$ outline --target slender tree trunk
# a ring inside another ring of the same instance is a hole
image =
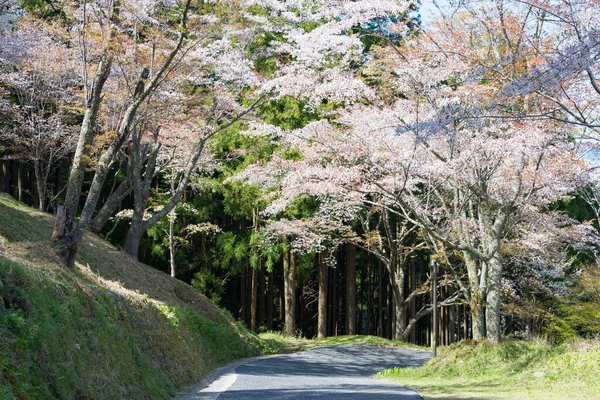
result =
[[[386,285],[387,289],[387,294],[386,315],[387,313],[386,320],[386,338],[393,339],[393,306],[394,308],[393,300],[393,296],[391,284],[387,283]]]
[[[374,275],[372,266],[370,262],[368,262],[367,267],[366,279],[365,280],[366,285],[367,313],[367,335],[377,334],[376,329],[377,329],[374,325],[376,320],[375,311],[375,296],[376,294],[374,288]],[[378,298],[381,294],[381,292],[377,292]]]
[[[266,298],[267,314],[266,318],[267,320],[267,330],[273,330],[274,308],[274,271],[269,271],[267,277],[268,280],[267,285],[267,300]]]
[[[175,235],[174,229],[175,221],[175,217],[169,219],[169,242],[170,264],[170,275],[175,278],[176,276],[175,252],[175,239],[174,235]]]
[[[327,300],[329,267],[325,261],[323,253],[319,254],[319,283],[318,306],[318,324],[317,331],[318,331],[317,338],[323,338],[327,337],[327,314],[328,304]]]
[[[251,298],[250,327],[251,331],[256,332],[257,328],[257,317],[258,295],[258,279],[259,275],[258,271],[259,267],[257,266],[252,268]]]
[[[380,337],[385,337],[384,326],[384,316],[383,312],[384,306],[383,302],[384,294],[384,289],[383,285],[384,277],[383,267],[381,261],[378,264],[378,331]]]
[[[0,188],[2,192],[9,193],[10,191],[10,174],[11,176],[10,160],[2,160],[2,178],[0,182]]]
[[[353,336],[356,332],[356,247],[352,244],[348,243],[346,246],[346,264],[347,268],[346,273],[346,333]]]
[[[361,284],[360,289],[360,303],[358,317],[358,323],[357,334],[365,334],[363,327],[364,327],[364,316],[366,308],[365,300],[366,298],[365,284],[366,280],[366,272],[364,266],[360,271],[360,280]]]
[[[247,282],[246,275],[247,271],[246,268],[246,264],[242,268],[240,275],[240,318],[248,327],[246,300],[246,286]]]
[[[38,196],[38,211],[45,211],[46,186],[46,180],[43,176],[41,168],[40,161],[38,160],[33,160],[34,167],[34,171],[36,183],[36,189]]]
[[[259,314],[258,312],[259,327],[264,325],[266,316],[265,287],[265,272],[264,268],[262,264],[262,260],[259,259]]]
[[[23,166],[23,162],[19,160],[18,162],[17,160],[17,195],[18,201],[22,203],[23,201],[23,173],[24,175]]]
[[[337,336],[337,299],[337,293],[338,273],[340,268],[334,268],[333,271],[333,275],[330,280],[330,285],[329,294],[332,294],[329,296],[329,304],[330,308],[328,312],[329,320],[329,324],[328,335],[333,336]]]
[[[296,298],[295,294],[296,274],[296,262],[294,254],[290,251],[288,239],[286,236],[283,240],[285,249],[283,255],[284,283],[285,315],[285,334],[288,336],[294,336],[296,331],[295,308],[295,302]]]
[[[432,337],[432,341],[433,357],[437,357],[438,333],[438,316],[437,299],[438,295],[437,282],[437,267],[435,261],[431,260],[432,282],[432,290],[431,288],[433,311],[432,320],[433,324],[432,329],[433,336]]]

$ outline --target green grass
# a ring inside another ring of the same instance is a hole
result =
[[[287,337],[278,332],[266,332],[259,335],[263,342],[271,349],[273,353],[283,353],[308,350],[319,347],[345,345],[361,345],[399,347],[406,347],[423,350],[423,347],[408,343],[395,341],[375,336],[353,335],[334,336],[322,339],[310,339],[298,337]]]
[[[413,388],[426,398],[439,399],[586,399],[598,398],[600,391],[600,341],[578,341],[552,346],[543,341],[524,341],[508,340],[498,345],[492,345],[486,342],[462,342],[443,349],[440,355],[420,368],[392,369],[378,373],[377,378],[389,380]]]
[[[169,398],[178,390],[194,382],[217,367],[238,358],[259,354],[269,346],[234,322],[232,318],[192,288],[158,271],[134,261],[97,237],[88,235],[80,248],[77,269],[68,272],[61,265],[49,240],[53,224],[53,217],[26,207],[4,195],[0,195],[0,399],[79,399],[86,398],[123,399]]]

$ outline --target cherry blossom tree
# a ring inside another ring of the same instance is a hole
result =
[[[65,47],[52,41],[35,21],[24,20],[19,31],[7,34],[4,40],[5,50],[0,51],[0,58],[4,65],[0,72],[0,80],[7,89],[5,99],[0,105],[0,111],[5,127],[0,135],[0,139],[7,143],[12,157],[32,161],[38,198],[38,208],[42,211],[46,209],[48,193],[48,178],[59,162],[68,156],[74,147],[74,134],[71,121],[76,118],[73,112],[77,107],[76,84],[76,65],[72,56]]]
[[[233,48],[233,39],[240,31],[229,24],[227,35],[223,35],[222,15],[213,10],[228,6],[223,4],[200,5],[190,0],[181,2],[173,1],[155,2],[114,0],[110,2],[90,2],[80,3],[59,2],[53,5],[68,17],[65,24],[57,24],[50,18],[40,22],[51,41],[63,43],[72,50],[77,62],[84,106],[84,115],[66,192],[65,207],[57,218],[57,225],[53,239],[61,239],[61,252],[70,268],[74,265],[78,244],[96,209],[102,188],[113,163],[138,123],[138,118],[160,89],[169,84],[179,87],[207,85],[205,77],[212,73],[213,81],[229,82],[246,73],[245,81],[251,81],[253,76],[247,63],[241,58],[231,54],[229,50]],[[95,171],[85,203],[78,220],[76,219],[85,170],[90,167]],[[239,107],[212,125],[222,128],[236,118],[233,114]],[[190,164],[196,163],[202,152],[205,137],[196,148],[197,158],[191,157]],[[186,94],[181,91],[174,91],[175,99]],[[237,6],[232,3],[229,11],[235,10]]]
[[[274,176],[280,176],[282,190],[267,211],[275,213],[284,209],[299,195],[334,195],[379,207],[424,230],[431,239],[460,254],[467,268],[469,283],[459,283],[466,298],[470,301],[476,327],[474,334],[497,342],[501,336],[500,310],[503,268],[502,247],[509,242],[518,242],[521,248],[532,245],[518,232],[532,228],[528,220],[546,221],[547,225],[536,227],[540,237],[551,234],[557,227],[573,224],[560,218],[541,218],[551,203],[567,196],[586,181],[584,165],[570,139],[573,131],[544,119],[534,120],[519,118],[498,106],[499,92],[508,90],[509,80],[500,79],[506,71],[518,72],[520,59],[504,57],[510,53],[494,42],[497,36],[472,36],[468,45],[458,46],[453,36],[433,32],[398,44],[390,43],[372,52],[374,61],[365,64],[381,76],[387,69],[393,79],[386,90],[372,91],[368,102],[347,107],[301,129],[289,132],[257,126],[256,131],[276,133],[289,145],[301,148],[303,160],[273,159],[268,166]],[[262,164],[248,170],[247,176],[259,173],[264,184],[269,184]],[[584,229],[574,229],[571,238],[589,236]],[[497,49],[496,58],[485,57],[486,51]],[[482,68],[482,62],[488,62],[496,69]],[[473,46],[475,38],[482,41],[483,46]],[[480,24],[478,30],[486,32],[486,24]],[[376,99],[383,93],[387,98]]]

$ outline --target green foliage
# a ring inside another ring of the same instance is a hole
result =
[[[572,289],[569,297],[559,299],[558,305],[554,311],[545,330],[548,337],[559,343],[579,337],[587,338],[591,339],[596,337],[600,331],[600,269],[596,266],[589,266],[583,270]]]
[[[216,240],[217,253],[221,256],[215,260],[215,265],[223,269],[229,269],[237,273],[236,268],[239,268],[241,263],[248,254],[248,243],[246,237],[237,234],[234,232],[231,231],[222,233]]]
[[[218,277],[210,270],[202,269],[195,273],[191,283],[198,291],[212,300],[216,304],[220,303],[225,290],[225,280]]]
[[[300,128],[319,118],[319,113],[316,111],[310,111],[306,109],[306,103],[291,97],[287,96],[278,100],[272,101],[262,106],[259,113],[265,122],[279,127],[285,130],[291,130]]]
[[[59,19],[64,22],[66,15],[62,9],[57,6],[56,2],[49,0],[21,0],[20,4],[26,12],[38,18],[49,20],[54,20]]]

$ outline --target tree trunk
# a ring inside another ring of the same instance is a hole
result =
[[[18,201],[22,203],[23,201],[23,173],[24,175],[23,166],[23,162],[21,161],[17,161],[17,195]]]
[[[394,296],[392,293],[392,286],[388,283],[386,284],[387,290],[387,294],[386,315],[387,313],[386,320],[386,333],[385,337],[389,339],[393,339],[394,337],[393,326],[394,328]]]
[[[352,244],[348,243],[346,246],[346,264],[347,268],[346,275],[346,333],[353,336],[356,332],[356,247]]]
[[[59,255],[65,259],[67,268],[73,269],[75,264],[75,259],[80,238],[78,236],[82,237],[84,230],[87,225],[87,220],[80,228],[78,232],[73,231],[73,224],[76,217],[83,183],[85,170],[88,164],[90,149],[95,133],[98,113],[102,97],[102,90],[111,70],[112,62],[112,57],[105,56],[101,56],[91,90],[90,95],[86,102],[86,107],[77,145],[70,172],[65,199],[65,204],[67,216],[64,237],[60,238],[62,242],[59,248]]]
[[[0,190],[6,193],[10,193],[10,174],[11,176],[10,160],[2,160],[2,178],[0,181]]]
[[[38,211],[45,211],[46,186],[46,179],[42,175],[41,165],[39,160],[33,160],[34,167],[34,171],[36,183],[36,189],[38,196]]]
[[[319,256],[319,283],[318,306],[318,325],[317,329],[318,333],[317,337],[321,339],[327,337],[327,312],[328,304],[327,300],[328,284],[328,279],[329,267],[324,259],[324,255],[321,253]]]
[[[140,220],[139,222],[134,223],[133,221],[131,225],[128,232],[126,241],[124,247],[124,251],[128,254],[133,258],[137,260],[138,251],[141,239],[145,231],[143,224]]]
[[[469,283],[469,297],[468,299],[470,306],[472,318],[472,335],[474,340],[479,340],[485,338],[485,321],[484,317],[485,297],[484,289],[485,287],[485,271],[479,271],[477,267],[477,263],[470,254],[463,252],[463,257],[467,268]]]
[[[259,304],[258,323],[259,327],[264,326],[266,316],[265,291],[265,271],[262,265],[262,260],[259,259]]]
[[[267,321],[267,330],[273,330],[274,308],[274,271],[269,271],[267,277],[268,280],[267,285],[267,296],[266,301],[267,313],[266,317]]]
[[[488,276],[487,300],[486,313],[486,328],[488,340],[493,343],[499,343],[501,339],[501,298],[502,278],[503,268],[499,253],[497,254],[488,262],[489,267]]]
[[[241,267],[240,280],[240,319],[248,326],[246,302],[246,286],[247,282],[246,275],[247,271],[246,269],[246,265]]]
[[[256,332],[257,328],[257,317],[258,295],[258,279],[259,275],[258,266],[252,268],[251,299],[250,316],[250,327],[251,331]]]
[[[52,235],[51,240],[55,242],[64,236],[64,233],[67,221],[66,222],[67,217],[67,213],[65,205],[61,203],[58,206],[54,229]]]
[[[104,85],[110,73],[112,65],[112,57],[105,56],[101,56],[91,89],[89,97],[86,103],[86,108],[83,121],[80,130],[79,137],[70,171],[65,198],[65,204],[67,212],[72,219],[76,217],[83,183],[85,170],[88,164],[90,149],[95,134],[97,118],[102,97],[102,93]]]
[[[109,197],[104,204],[101,209],[96,215],[90,224],[90,230],[95,233],[100,232],[114,213],[117,208],[122,202],[125,197],[131,193],[131,186],[128,180],[124,180]]]
[[[171,277],[176,278],[175,252],[175,242],[174,237],[175,233],[174,231],[175,219],[170,217],[169,224],[169,247],[170,273]]]
[[[384,293],[384,289],[383,285],[384,277],[383,267],[381,261],[378,264],[378,306],[378,331],[380,337],[385,337],[384,327],[383,300]]]
[[[288,336],[294,336],[296,331],[295,310],[295,295],[296,273],[296,262],[293,253],[290,251],[288,239],[286,236],[283,240],[284,245],[283,260],[284,286],[285,316],[284,320],[285,326],[284,333]]]
[[[433,312],[432,319],[432,330],[433,334],[432,341],[432,351],[433,357],[437,357],[438,333],[438,320],[437,299],[438,295],[437,284],[437,267],[435,261],[431,260],[432,282],[432,287],[431,291]]]

